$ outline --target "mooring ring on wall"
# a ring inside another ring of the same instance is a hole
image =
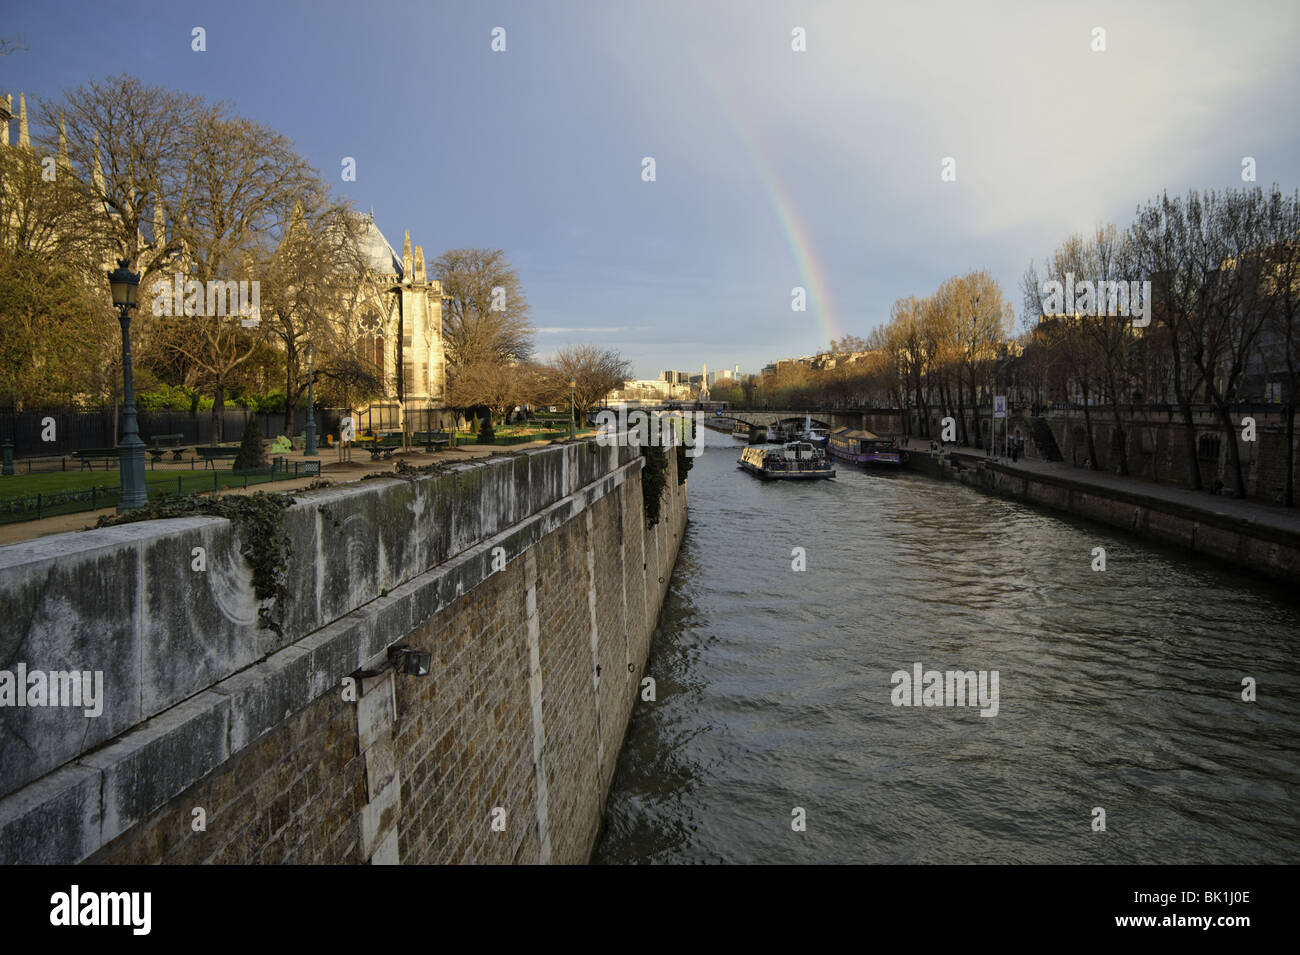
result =
[[[628,666],[628,673],[634,672],[635,668],[635,664],[629,661]]]
[[[664,583],[666,579],[662,576],[658,577],[659,583]]]

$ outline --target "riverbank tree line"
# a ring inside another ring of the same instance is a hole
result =
[[[1160,195],[1139,206],[1127,227],[1105,224],[1086,234],[1071,235],[1040,262],[1031,262],[1022,278],[1019,328],[1003,289],[983,270],[950,278],[929,294],[895,301],[888,320],[863,337],[847,336],[810,361],[784,361],[746,382],[715,384],[711,397],[745,408],[887,408],[913,411],[921,436],[933,438],[936,420],[953,416],[961,443],[979,447],[988,440],[984,430],[970,425],[979,415],[990,415],[993,395],[1006,394],[1012,414],[1040,415],[1053,408],[1078,410],[1084,418],[1091,468],[1099,465],[1093,434],[1100,422],[1110,425],[1118,472],[1129,473],[1129,451],[1134,424],[1154,411],[1174,413],[1183,431],[1184,481],[1197,490],[1209,484],[1197,451],[1198,418],[1211,413],[1222,435],[1224,481],[1238,496],[1244,492],[1241,417],[1260,405],[1281,413],[1285,435],[1286,504],[1294,505],[1296,403],[1300,392],[1300,196],[1275,187]],[[1122,283],[1146,299],[1122,301],[1116,291]]]

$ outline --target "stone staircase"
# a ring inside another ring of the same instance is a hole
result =
[[[1030,422],[1033,440],[1040,458],[1045,461],[1054,462],[1062,461],[1063,457],[1051,430],[1043,416],[1030,417]]]

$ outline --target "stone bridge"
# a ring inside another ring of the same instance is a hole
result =
[[[899,433],[903,430],[902,412],[897,410],[836,411],[820,410],[805,411],[774,409],[757,410],[747,410],[723,411],[721,415],[706,415],[705,422],[716,427],[721,424],[720,430],[743,430],[766,429],[769,425],[778,423],[802,426],[810,416],[813,426],[834,430],[844,427],[869,430],[884,435]],[[721,422],[731,422],[730,428]]]

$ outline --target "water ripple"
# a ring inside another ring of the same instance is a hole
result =
[[[648,671],[658,679],[658,700],[637,704],[609,797],[606,824],[595,858],[600,862],[1207,863],[1299,861],[1300,705],[1294,687],[1294,646],[1300,612],[1290,596],[1240,574],[1079,521],[1068,520],[913,474],[874,475],[841,468],[835,481],[790,488],[763,484],[734,469],[735,447],[709,448],[691,473],[691,517]],[[999,671],[999,715],[989,719],[970,707],[894,707],[891,675],[918,662],[926,669]],[[1241,702],[1242,680],[1257,680],[1258,702]],[[1091,571],[1092,549],[1106,548],[1107,571]],[[791,570],[794,547],[805,548],[807,571]],[[1091,830],[1095,807],[1106,811],[1106,832]],[[806,813],[806,831],[791,828],[796,807]]]

